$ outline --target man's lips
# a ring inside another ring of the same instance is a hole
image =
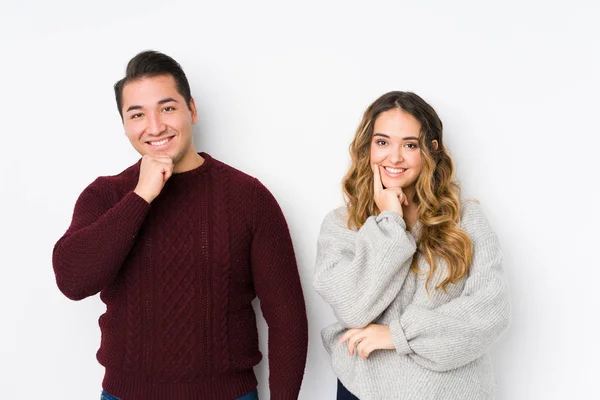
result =
[[[172,140],[174,136],[170,136],[172,137],[167,137],[162,139],[149,141],[146,141],[146,143],[152,146],[161,146],[166,144],[171,140]]]

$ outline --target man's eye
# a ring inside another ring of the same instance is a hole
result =
[[[133,114],[131,117],[131,119],[137,119],[143,116],[143,114],[141,113],[135,113],[137,114]]]
[[[163,108],[163,112],[167,112],[174,111],[175,109],[174,107],[168,106]]]

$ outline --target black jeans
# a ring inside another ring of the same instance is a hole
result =
[[[346,389],[339,379],[338,378],[337,393],[337,400],[359,400],[359,399]]]

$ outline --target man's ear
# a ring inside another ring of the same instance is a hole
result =
[[[189,104],[189,108],[191,112],[192,116],[192,124],[194,124],[197,122],[198,118],[198,114],[194,99],[192,98],[191,97]]]

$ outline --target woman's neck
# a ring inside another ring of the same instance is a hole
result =
[[[413,187],[404,188],[403,191],[407,198],[410,204],[406,205],[402,204],[403,216],[408,229],[410,230],[418,221],[418,212],[417,214],[418,209],[417,204],[413,201],[415,193],[415,189],[413,185]]]
[[[418,220],[417,205],[414,203],[409,203],[409,205],[402,205],[403,214],[403,218],[405,221],[408,230],[412,229],[412,227],[416,224]]]

